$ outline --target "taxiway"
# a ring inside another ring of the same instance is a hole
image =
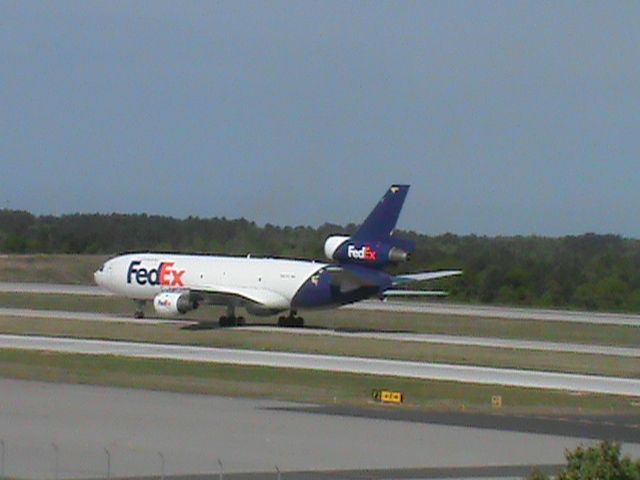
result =
[[[434,380],[441,380],[481,384],[487,384],[631,396],[640,397],[640,379],[550,372],[518,369],[495,368],[439,363],[414,362],[356,357],[230,349],[147,343],[13,335],[0,335],[0,348],[100,355],[114,355],[137,358],[151,358],[201,362],[303,369]]]
[[[205,474],[218,476],[221,461],[225,474],[235,472],[263,472],[258,476],[230,478],[276,479],[276,465],[284,474],[284,478],[391,478],[456,478],[525,476],[535,465],[563,463],[564,450],[590,440],[572,433],[560,434],[563,422],[558,420],[546,430],[533,428],[540,422],[534,418],[524,419],[519,428],[514,430],[509,416],[488,416],[482,420],[464,415],[416,418],[392,418],[381,409],[352,411],[309,410],[313,406],[264,400],[240,399],[81,385],[55,384],[1,379],[0,430],[6,453],[6,477],[48,479],[57,477],[64,478],[107,478],[107,453],[111,477],[159,476],[189,478]],[[624,451],[637,458],[640,454],[640,436],[637,441],[625,444]],[[373,471],[369,476],[362,470]]]
[[[578,311],[504,307],[454,304],[439,302],[382,301],[374,300],[367,300],[343,307],[349,309],[403,313],[418,313],[476,317],[521,320],[532,320],[589,323],[608,325],[623,325],[640,326],[640,315],[619,313],[605,313]],[[111,296],[112,294],[97,286],[61,284],[29,283],[0,282],[0,292],[80,295],[99,296]]]

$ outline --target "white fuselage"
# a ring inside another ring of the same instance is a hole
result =
[[[114,293],[136,300],[151,300],[160,292],[174,290],[247,292],[247,296],[255,295],[265,307],[276,309],[288,309],[295,294],[306,281],[327,264],[318,262],[294,260],[263,258],[147,253],[121,255],[107,261],[101,269],[95,273],[96,283]]]

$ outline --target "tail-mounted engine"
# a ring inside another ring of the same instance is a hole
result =
[[[179,314],[184,314],[198,307],[197,301],[191,299],[191,296],[189,292],[161,292],[154,297],[153,303],[155,311],[162,316],[175,316]]]
[[[381,199],[353,235],[349,236],[341,235],[333,235],[327,238],[324,248],[326,257],[344,264],[356,264],[369,267],[381,268],[389,264],[395,264],[408,261],[411,253],[416,250],[414,241],[401,239],[394,236],[394,230],[407,194],[409,189],[409,185],[393,184],[385,193]]]
[[[330,235],[326,240],[324,246],[324,252],[326,257],[330,260],[337,260],[334,256],[339,248],[351,238],[350,236],[340,235]]]
[[[415,246],[412,241],[390,237],[385,241],[376,240],[374,241],[366,241],[350,238],[352,237],[341,235],[334,235],[327,238],[325,242],[324,249],[325,254],[330,260],[334,260],[343,264],[348,263],[358,264],[376,267],[382,267],[389,264],[396,264],[409,261],[411,252],[415,251]]]

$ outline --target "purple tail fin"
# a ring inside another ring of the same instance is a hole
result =
[[[387,191],[381,200],[371,212],[357,231],[351,238],[364,241],[388,240],[396,225],[407,194],[409,189],[409,185],[392,185]]]

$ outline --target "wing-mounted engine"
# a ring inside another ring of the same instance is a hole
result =
[[[162,316],[175,316],[180,314],[184,314],[199,307],[197,301],[192,299],[190,292],[186,291],[178,292],[161,292],[154,297],[153,304],[155,311]]]

